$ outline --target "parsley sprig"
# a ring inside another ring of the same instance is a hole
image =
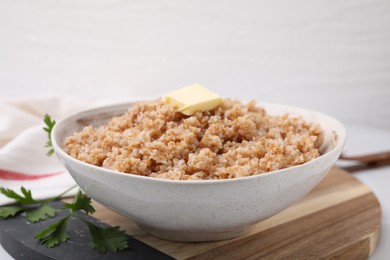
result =
[[[126,234],[117,227],[100,228],[82,217],[78,212],[85,212],[87,215],[95,213],[95,209],[92,205],[91,198],[84,194],[79,190],[72,203],[65,203],[61,210],[67,210],[68,215],[55,223],[50,225],[38,233],[33,237],[37,239],[43,244],[49,248],[51,248],[67,241],[69,238],[67,231],[67,223],[71,217],[75,217],[81,220],[87,225],[92,237],[92,247],[98,250],[99,252],[104,253],[108,250],[112,252],[116,252],[128,248],[128,238]],[[53,217],[57,214],[58,210],[50,206],[49,203],[60,198],[63,195],[76,187],[76,185],[70,189],[53,198],[45,200],[34,200],[30,191],[21,186],[21,195],[12,190],[0,187],[0,192],[7,197],[15,200],[16,204],[12,206],[4,206],[0,207],[0,219],[12,218],[25,211],[25,216],[29,222],[34,223],[45,220],[49,217]]]
[[[47,127],[43,127],[43,129],[48,135],[48,140],[45,146],[46,147],[50,148],[48,152],[47,153],[48,156],[52,156],[50,155],[54,154],[54,150],[52,146],[52,144],[51,133],[53,128],[56,123],[56,121],[51,119],[50,115],[46,114],[45,115],[43,120],[46,126]]]
[[[91,202],[91,198],[84,194],[79,190],[72,203],[65,203],[61,210],[67,210],[68,215],[55,223],[50,225],[38,233],[34,238],[38,239],[41,243],[50,248],[66,242],[69,238],[67,231],[67,224],[70,218],[74,217],[79,219],[87,225],[92,237],[91,243],[92,247],[102,253],[109,251],[114,252],[120,251],[128,248],[128,238],[124,231],[121,231],[119,226],[114,227],[102,228],[97,226],[80,216],[79,212],[85,212],[87,215],[92,214],[96,211]],[[0,193],[11,199],[15,200],[16,204],[9,206],[4,206],[0,207],[0,219],[6,219],[11,218],[23,213],[29,222],[34,223],[45,220],[49,217],[56,217],[58,210],[49,205],[49,203],[59,199],[71,190],[78,186],[74,186],[53,198],[42,200],[35,200],[32,196],[31,191],[21,187],[21,195],[13,190],[2,187],[0,187]],[[43,120],[46,126],[42,129],[48,134],[48,139],[45,147],[51,148],[47,153],[48,156],[55,154],[52,145],[51,133],[56,121],[51,118],[47,113]]]
[[[30,190],[27,190],[23,187],[21,187],[21,194],[19,194],[13,190],[0,187],[0,193],[11,199],[13,199],[18,203],[13,206],[6,206],[0,207],[0,218],[5,219],[12,217],[14,217],[22,212],[26,212],[26,217],[29,222],[33,223],[47,219],[47,217],[54,217],[56,213],[56,209],[55,209],[48,204],[55,199],[41,200],[37,200],[33,199],[32,195]]]

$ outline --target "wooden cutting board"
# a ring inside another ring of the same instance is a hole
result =
[[[158,259],[166,259],[170,258],[181,259],[330,259],[365,259],[373,253],[379,240],[381,221],[381,209],[378,200],[369,188],[354,177],[349,173],[334,167],[320,184],[303,199],[284,211],[264,221],[257,223],[250,232],[238,238],[214,242],[190,243],[180,243],[163,240],[149,235],[143,232],[130,220],[114,212],[95,202],[94,205],[97,211],[93,214],[96,219],[113,226],[120,226],[130,235],[129,240],[131,250],[114,254],[110,253],[103,255],[89,248],[88,232],[83,225],[75,221],[70,223],[69,227],[72,231],[70,242],[52,249],[47,249],[33,239],[28,239],[29,235],[38,232],[35,228],[42,229],[42,227],[27,224],[23,217],[0,222],[0,239],[5,249],[18,259]],[[74,237],[82,233],[81,237]],[[47,226],[48,223],[41,223]]]
[[[354,177],[349,173],[337,168],[333,168],[317,187],[299,202],[282,212],[270,218],[255,225],[251,231],[242,237],[223,241],[200,243],[184,243],[172,242],[156,238],[144,233],[130,220],[100,205],[95,204],[97,211],[93,216],[110,225],[119,225],[127,230],[129,235],[177,259],[226,259],[227,255],[231,259],[258,259],[262,258],[273,259],[343,258],[352,259],[365,259],[373,253],[379,240],[381,221],[381,209],[378,200],[369,188]]]

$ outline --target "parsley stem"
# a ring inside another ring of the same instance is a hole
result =
[[[54,201],[59,199],[64,195],[70,191],[76,188],[77,186],[78,188],[78,185],[74,185],[55,197],[48,200],[47,202],[49,202]]]

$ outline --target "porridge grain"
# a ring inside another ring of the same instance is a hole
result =
[[[197,112],[191,116],[187,116],[175,111],[175,106],[167,105],[162,100],[135,104],[124,115],[112,118],[107,124],[96,128],[89,126],[67,138],[65,142],[65,149],[68,154],[77,159],[91,164],[120,172],[167,179],[182,180],[219,179],[235,178],[259,174],[289,167],[307,162],[319,156],[319,148],[323,140],[321,128],[318,124],[311,124],[298,117],[292,117],[286,114],[275,116],[270,115],[253,101],[245,105],[236,100],[224,99],[219,107],[213,110],[202,112]]]

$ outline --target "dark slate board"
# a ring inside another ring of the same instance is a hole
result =
[[[66,212],[61,212],[54,217],[42,222],[31,224],[24,217],[20,215],[15,218],[11,218],[6,220],[0,220],[0,242],[4,248],[10,255],[16,259],[26,259],[31,260],[40,259],[81,259],[85,260],[92,259],[172,259],[171,257],[161,252],[134,238],[129,236],[129,245],[130,249],[115,253],[108,252],[103,255],[96,250],[92,249],[90,244],[91,238],[88,228],[80,219],[73,218],[68,221],[68,232],[70,239],[66,242],[50,249],[47,248],[41,244],[34,237],[38,232],[53,223],[66,216]],[[102,227],[108,227],[108,225],[104,224],[90,216],[83,214],[83,218],[87,219],[96,225]],[[57,201],[50,204],[56,208],[61,208],[64,203]]]

